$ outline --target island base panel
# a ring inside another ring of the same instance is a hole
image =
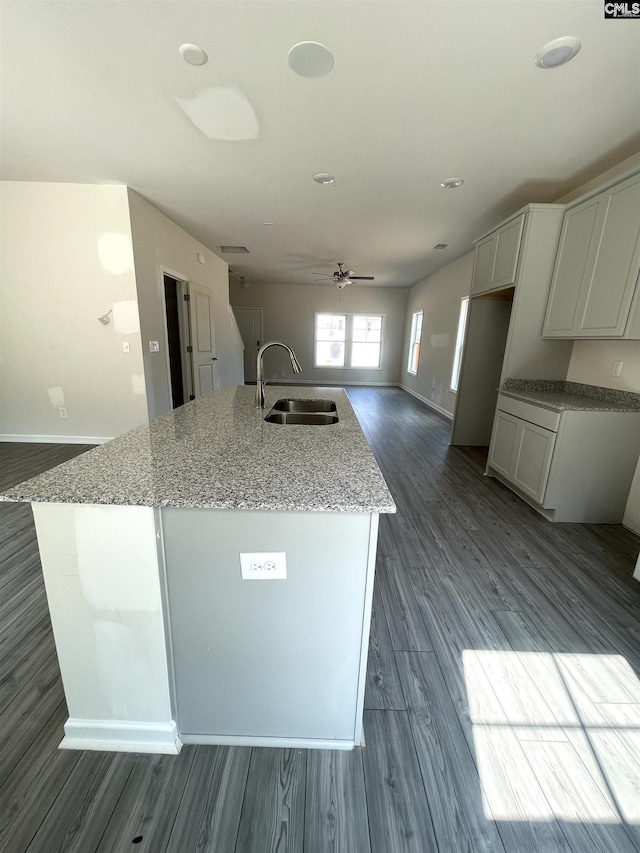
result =
[[[170,699],[170,666],[167,657],[166,634],[157,539],[157,511],[149,507],[32,503],[48,603],[69,716],[61,748],[168,753],[177,754],[180,750]]]
[[[192,510],[168,508],[161,510],[175,679],[178,730],[185,742],[281,745],[284,739],[290,745],[345,748],[360,744],[362,691],[368,639],[378,516],[364,513],[335,513]],[[242,580],[240,553],[286,552],[287,580]]]

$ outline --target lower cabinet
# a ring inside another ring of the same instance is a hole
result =
[[[549,520],[567,522],[600,523],[621,523],[640,451],[640,412],[557,411],[499,394],[489,453],[487,474],[495,476],[523,497]]]
[[[519,490],[539,503],[543,501],[557,433],[498,410],[496,416],[490,463],[492,467],[517,486]]]

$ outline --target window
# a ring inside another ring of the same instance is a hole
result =
[[[344,367],[376,369],[380,367],[381,353],[383,315],[333,314],[317,313],[315,317],[315,367]]]
[[[421,339],[423,315],[423,311],[418,311],[413,314],[411,332],[407,371],[415,376],[418,369]]]
[[[455,350],[450,389],[457,392],[461,365],[461,360],[464,338],[469,299],[467,296],[461,300],[461,303]]]

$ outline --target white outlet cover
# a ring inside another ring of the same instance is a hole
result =
[[[159,342],[157,341],[150,341],[149,344],[149,348],[150,352],[159,352]]]
[[[287,579],[286,560],[286,552],[253,552],[251,553],[240,553],[241,576],[243,580],[268,580]]]

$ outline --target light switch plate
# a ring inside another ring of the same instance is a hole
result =
[[[157,341],[150,341],[149,344],[149,348],[150,352],[159,352],[159,342]]]
[[[245,580],[263,580],[286,579],[287,575],[286,566],[286,552],[253,552],[253,553],[240,553],[241,577]]]

